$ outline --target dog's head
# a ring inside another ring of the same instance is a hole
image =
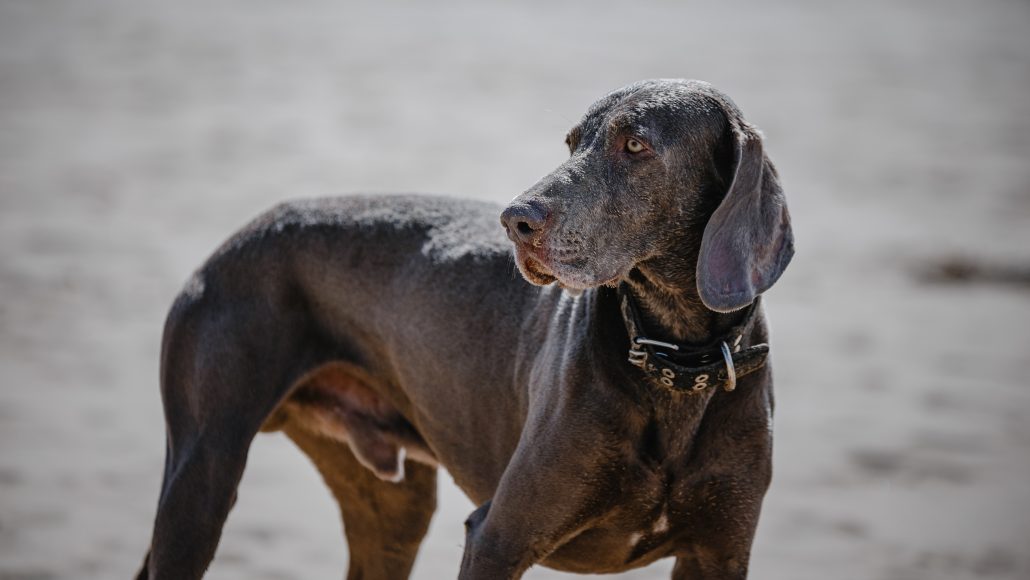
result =
[[[501,221],[515,245],[516,262],[525,279],[540,286],[554,282],[575,290],[616,283],[634,270],[665,261],[673,279],[695,283],[702,302],[713,311],[729,312],[746,306],[776,281],[791,259],[794,247],[789,215],[775,169],[763,153],[761,137],[728,97],[701,81],[655,80],[631,84],[597,101],[566,137],[571,158],[515,200],[502,212]]]

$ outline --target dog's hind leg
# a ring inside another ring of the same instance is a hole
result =
[[[408,578],[418,551],[436,507],[437,468],[410,460],[406,462],[403,480],[396,483],[383,480],[358,460],[347,443],[317,434],[294,423],[287,423],[282,429],[313,461],[339,504],[349,551],[348,580],[392,580]]]
[[[214,556],[224,523],[233,504],[253,437],[309,362],[313,348],[306,342],[304,309],[283,298],[253,295],[227,300],[205,295],[202,288],[192,293],[185,292],[173,307],[166,324],[161,363],[162,392],[167,429],[166,463],[149,556],[139,578],[184,580],[201,578]]]

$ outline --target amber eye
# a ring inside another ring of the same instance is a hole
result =
[[[627,140],[626,145],[626,150],[631,153],[638,153],[644,150],[644,145],[640,141],[631,138]]]

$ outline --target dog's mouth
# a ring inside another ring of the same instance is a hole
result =
[[[555,282],[557,278],[550,268],[546,265],[542,259],[527,252],[516,246],[516,262],[521,273],[526,280],[535,285],[543,286]]]
[[[586,271],[589,261],[585,259],[571,259],[552,261],[534,251],[516,244],[516,262],[521,273],[526,280],[535,285],[543,286],[556,282],[563,288],[577,294],[585,290],[602,286],[615,286],[623,276],[621,272],[603,276],[591,276]]]

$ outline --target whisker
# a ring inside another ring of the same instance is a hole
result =
[[[575,121],[569,119],[562,114],[552,109],[545,108],[544,110],[545,112],[553,114],[557,116],[571,125],[575,125]]]

